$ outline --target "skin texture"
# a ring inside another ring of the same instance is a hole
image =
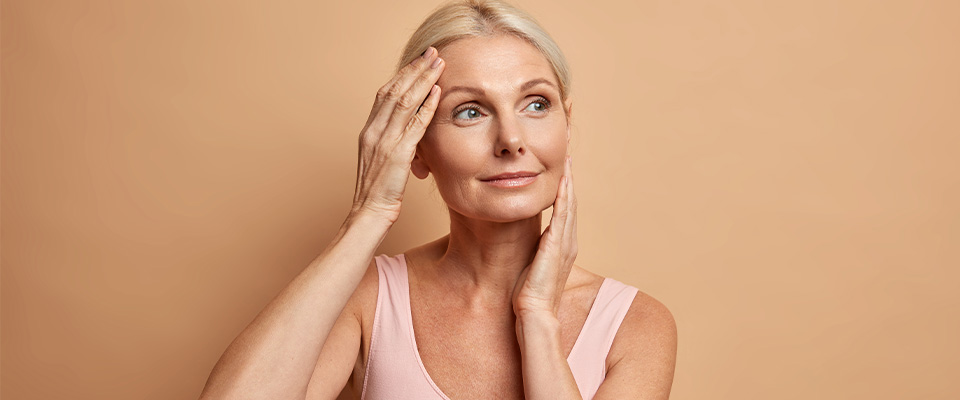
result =
[[[445,254],[431,265],[437,278],[461,287],[460,292],[472,297],[503,301],[510,300],[521,272],[534,258],[540,237],[541,212],[556,201],[561,177],[565,173],[570,133],[569,117],[570,99],[564,105],[560,100],[556,79],[548,62],[533,46],[517,37],[502,35],[458,40],[439,50],[447,65],[437,83],[442,89],[437,111],[420,142],[412,164],[413,173],[423,180],[431,173],[450,211],[451,232]],[[515,171],[531,171],[539,174],[533,183],[521,188],[496,188],[482,180],[496,174]],[[536,84],[521,90],[528,81]],[[556,293],[542,293],[546,298]],[[476,107],[474,114],[467,107]]]
[[[451,230],[444,253],[439,259],[419,259],[418,271],[424,274],[418,285],[452,288],[450,295],[464,299],[460,312],[471,309],[476,314],[475,321],[489,321],[500,328],[500,338],[504,327],[509,325],[509,310],[513,310],[517,348],[503,350],[502,358],[519,361],[523,383],[507,379],[508,392],[524,392],[528,398],[573,398],[580,395],[560,348],[558,308],[576,253],[575,218],[568,218],[574,207],[568,179],[562,186],[561,178],[570,174],[568,154],[570,98],[564,105],[550,64],[531,44],[511,35],[462,39],[440,49],[440,56],[448,62],[437,84],[444,90],[436,113],[419,145],[411,170],[421,179],[432,173],[451,214]],[[483,180],[503,172],[527,171],[539,174],[531,184],[520,188],[498,188]],[[541,212],[556,202],[555,219],[547,232],[553,240],[540,241]],[[451,385],[449,390],[465,393],[476,391]],[[478,347],[473,352],[485,351]]]
[[[433,175],[451,213],[450,235],[406,252],[413,324],[419,354],[430,377],[450,398],[547,399],[575,399],[580,397],[566,358],[574,344],[603,278],[576,266],[576,209],[571,160],[567,157],[571,101],[559,102],[554,75],[543,57],[528,43],[508,35],[459,40],[439,50],[430,48],[380,89],[360,137],[356,188],[352,210],[331,243],[265,307],[225,350],[206,383],[200,399],[335,398],[346,384],[359,396],[366,370],[378,293],[378,273],[372,256],[399,215],[406,182],[411,170],[419,179]],[[665,399],[670,394],[676,353],[676,326],[667,308],[641,291],[631,305],[606,358],[607,376],[594,399]],[[482,180],[492,175],[521,169],[540,173],[531,185],[520,188],[494,188]],[[541,212],[553,204],[549,228],[540,234]],[[477,107],[473,121],[457,120],[468,103]],[[524,83],[541,80],[537,85],[525,87]]]
[[[503,399],[506,393],[523,393],[526,398],[580,398],[566,360],[602,278],[574,265],[577,251],[576,228],[576,205],[569,148],[572,99],[560,99],[557,80],[549,63],[535,47],[512,35],[461,39],[439,50],[446,66],[437,83],[442,91],[436,113],[418,145],[411,169],[420,180],[432,174],[450,211],[451,233],[444,239],[407,253],[410,264],[412,302],[446,318],[421,317],[427,327],[436,323],[436,332],[420,330],[421,355],[432,377],[448,395],[477,396],[485,387],[461,384],[472,380],[452,372],[464,364],[482,365],[482,360],[468,358],[458,363],[447,362],[450,353],[497,353],[495,366],[479,378],[479,382],[501,382],[495,395]],[[526,170],[540,174],[533,183],[522,188],[496,188],[482,181],[494,174]],[[614,396],[637,395],[636,381],[624,380],[617,389],[614,378],[603,391]],[[672,380],[673,362],[666,358],[670,378],[651,388],[652,398],[667,397]],[[554,209],[548,229],[540,236],[542,211],[552,205]],[[511,324],[518,347],[500,346],[510,337],[504,332]],[[630,377],[629,362],[622,362],[620,371],[610,371],[611,376]],[[668,317],[663,329],[671,330],[673,317]],[[636,315],[624,322],[625,326],[636,323]],[[653,303],[653,299],[641,294],[638,299]],[[459,337],[441,332],[462,331]],[[484,332],[470,339],[468,332]],[[618,361],[628,359],[615,351]],[[476,381],[478,370],[470,371]],[[519,366],[517,371],[503,364]],[[522,381],[511,378],[522,374]],[[644,305],[648,312],[656,307]]]

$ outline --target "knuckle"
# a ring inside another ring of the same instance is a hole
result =
[[[370,135],[366,135],[360,138],[360,144],[361,148],[369,148],[374,146],[376,142],[375,141]]]
[[[359,142],[361,145],[375,143],[377,139],[377,133],[373,126],[368,126],[363,130],[359,136]]]
[[[413,117],[408,124],[405,131],[409,131],[418,129],[424,125],[424,116],[418,112]]]
[[[378,103],[381,102],[386,99],[387,96],[389,92],[389,87],[385,86],[379,89],[376,95],[375,101]]]
[[[401,88],[399,85],[395,84],[388,88],[384,96],[384,100],[391,99],[396,99],[400,97],[401,93]]]
[[[407,93],[400,97],[397,102],[397,107],[402,109],[407,110],[411,109],[417,105],[415,98],[411,94],[411,92],[407,92]]]
[[[438,103],[435,99],[427,99],[425,98],[422,106],[417,114],[424,114],[426,118],[431,119],[436,110]],[[428,96],[430,95],[428,91]]]

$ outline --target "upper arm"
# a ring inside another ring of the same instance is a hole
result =
[[[360,283],[343,309],[322,347],[318,361],[307,388],[306,400],[336,399],[349,381],[356,365],[362,342],[361,313],[364,296],[369,296],[371,280],[375,294],[378,276],[375,261],[372,261]]]
[[[672,313],[659,301],[640,291],[634,300],[617,333],[611,352],[616,347],[618,358],[608,371],[604,380],[596,394],[595,399],[668,399],[671,390],[676,362],[677,346],[677,328]]]

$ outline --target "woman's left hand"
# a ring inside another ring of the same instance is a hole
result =
[[[572,176],[572,157],[567,157],[549,225],[541,236],[538,249],[531,264],[524,269],[519,277],[513,293],[513,306],[515,315],[519,318],[530,313],[539,314],[548,313],[554,317],[558,315],[561,297],[577,254],[577,241],[576,200],[573,189]]]

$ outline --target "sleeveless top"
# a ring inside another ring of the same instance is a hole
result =
[[[406,261],[402,253],[394,257],[383,255],[375,257],[379,278],[379,289],[367,365],[361,396],[361,400],[400,399],[435,400],[450,400],[432,380],[423,364],[418,351],[413,329]],[[567,361],[584,400],[594,397],[606,374],[606,358],[619,327],[639,289],[605,277]]]

